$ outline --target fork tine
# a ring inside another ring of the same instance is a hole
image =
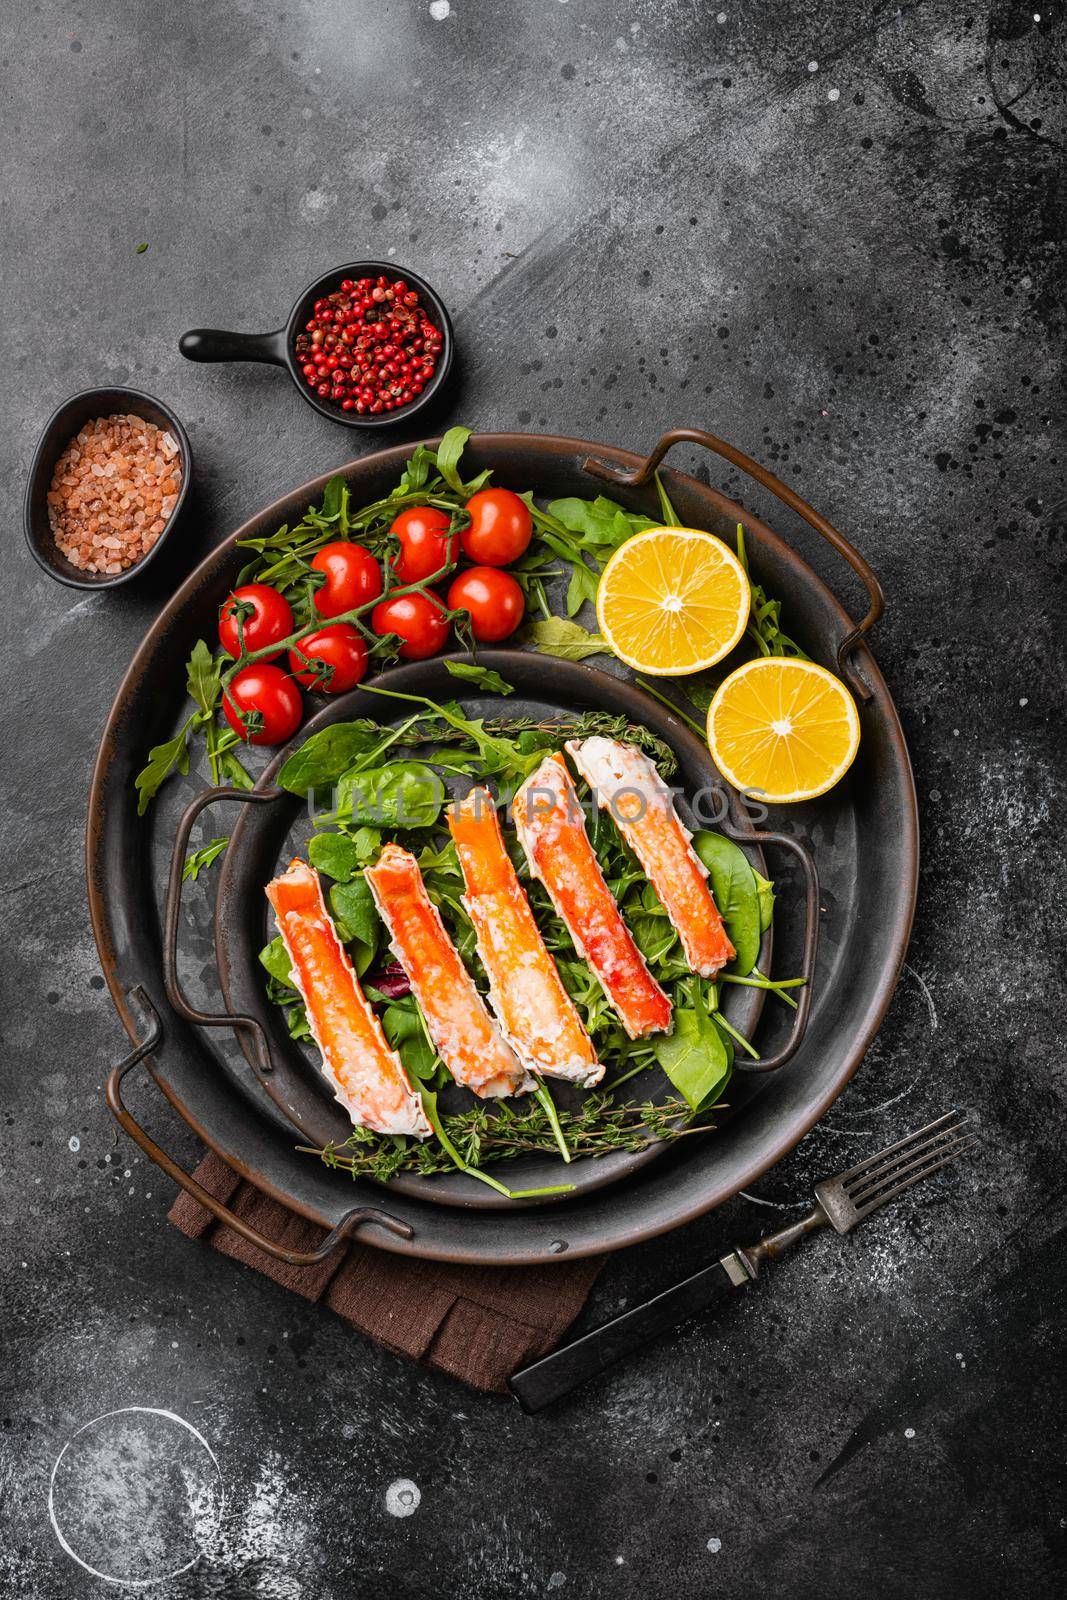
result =
[[[978,1138],[973,1137],[958,1145],[953,1151],[931,1165],[924,1168],[889,1190],[884,1192],[857,1208],[861,1219],[942,1168],[954,1162],[960,1155],[973,1148],[979,1143]]]
[[[906,1164],[914,1162],[915,1158],[933,1155],[945,1144],[961,1134],[970,1126],[965,1117],[958,1122],[939,1129],[927,1138],[910,1142],[906,1148],[898,1149],[894,1155],[884,1152],[871,1160],[858,1177],[853,1178],[845,1183],[846,1192],[854,1198],[857,1192],[867,1189],[872,1183],[883,1181],[897,1173]]]
[[[925,1136],[940,1128],[955,1117],[962,1115],[954,1110],[945,1114],[912,1134],[861,1162],[856,1166],[838,1175],[838,1181],[843,1183],[866,1172],[873,1167],[880,1164],[893,1154],[913,1145]]]
[[[855,1206],[860,1206],[882,1188],[898,1182],[929,1163],[955,1150],[957,1146],[973,1137],[968,1129],[961,1137],[939,1138],[915,1154],[913,1158],[903,1163],[897,1162],[886,1170],[880,1170],[874,1175],[848,1191],[849,1198]]]

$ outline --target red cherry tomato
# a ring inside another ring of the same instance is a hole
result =
[[[372,614],[372,626],[378,634],[394,633],[403,641],[399,648],[399,655],[406,660],[422,660],[434,655],[442,649],[449,635],[449,624],[441,601],[420,591],[390,598],[377,605]]]
[[[470,614],[472,631],[476,641],[485,643],[498,642],[513,633],[522,620],[525,612],[525,598],[519,584],[511,575],[491,566],[480,566],[467,569],[456,577],[449,588],[447,602],[450,610],[466,610]]]
[[[219,624],[219,638],[223,649],[235,660],[240,654],[239,628],[236,602],[240,602],[242,608],[253,608],[243,619],[243,634],[246,651],[253,653],[288,637],[294,630],[293,614],[289,603],[275,588],[263,584],[248,584],[235,589],[221,608]],[[263,660],[271,660],[282,652],[278,650]]]
[[[314,606],[321,617],[330,618],[372,602],[381,595],[383,586],[381,573],[377,563],[364,547],[345,541],[337,541],[323,547],[311,560],[311,568],[326,574],[326,583],[314,592]]]
[[[278,667],[267,663],[248,665],[237,673],[224,694],[223,711],[230,726],[243,740],[258,745],[270,745],[282,743],[291,737],[300,724],[303,708],[301,693],[294,680]],[[252,714],[254,726],[251,732],[242,719],[242,714]]]
[[[505,489],[493,488],[480,491],[471,497],[467,505],[472,524],[459,535],[463,552],[472,562],[493,567],[501,567],[519,558],[526,550],[531,540],[533,528],[531,514],[519,496]]]
[[[332,624],[299,639],[299,652],[293,648],[289,652],[289,664],[293,677],[307,689],[329,694],[338,694],[354,688],[366,674],[368,655],[366,644],[357,629],[347,624]],[[311,658],[313,663],[324,663],[329,672],[322,673],[309,666],[304,657]]]
[[[435,507],[413,507],[402,511],[392,524],[390,532],[400,540],[400,551],[395,561],[396,574],[402,584],[416,583],[433,577],[456,559],[456,536],[448,537],[452,519],[447,513]]]

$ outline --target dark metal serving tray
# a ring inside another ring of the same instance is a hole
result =
[[[863,743],[856,764],[837,790],[810,805],[777,809],[768,823],[813,851],[821,878],[821,937],[809,1026],[791,1062],[766,1078],[738,1076],[730,1086],[731,1114],[715,1132],[681,1141],[648,1162],[642,1157],[581,1176],[576,1194],[547,1206],[493,1208],[467,1179],[448,1179],[447,1203],[421,1179],[388,1187],[349,1178],[294,1150],[298,1137],[277,1107],[301,1087],[300,1066],[287,1062],[285,1086],[261,1071],[257,1049],[227,1054],[218,1031],[194,1027],[174,970],[165,983],[161,886],[179,814],[203,785],[194,777],[165,786],[150,816],[137,819],[133,781],[149,745],[172,734],[182,706],[184,661],[197,637],[213,635],[219,606],[245,560],[236,543],[298,520],[333,473],[304,485],[252,518],[200,565],[166,607],[131,664],[107,721],[93,777],[87,831],[87,869],[93,926],[108,986],[135,1049],[125,1067],[142,1058],[165,1095],[200,1137],[256,1186],[324,1226],[412,1255],[467,1262],[518,1264],[614,1249],[665,1231],[723,1202],[777,1161],[822,1116],[854,1071],[889,1004],[906,948],[917,890],[918,830],[911,770],[895,707],[861,636],[882,611],[877,581],[842,536],[777,480],[722,441],[681,429],[647,458],[573,439],[517,435],[476,435],[466,449],[472,471],[491,466],[496,483],[549,498],[607,492],[630,507],[657,514],[651,471],[675,440],[706,444],[769,487],[833,545],[867,583],[871,609],[858,629],[809,565],[754,515],[689,475],[667,473],[668,490],[683,522],[731,537],[741,522],[754,577],[785,604],[789,630],[814,656],[842,670],[859,701]],[[268,806],[253,802],[233,830],[236,849],[221,873],[217,931],[228,1002],[271,1027],[250,958],[264,923],[241,903],[282,837],[266,820]],[[698,788],[707,773],[708,754],[675,717],[614,672],[525,656],[510,663],[521,695],[553,706],[602,704],[648,722],[678,752],[686,786]],[[768,864],[783,886],[775,925],[776,971],[797,970],[801,959],[803,883],[776,849]],[[380,497],[393,485],[412,446],[366,456],[342,469],[357,505]],[[207,1012],[220,1009],[210,931],[199,935],[175,907],[173,933],[194,935],[189,971]],[[178,1182],[192,1182],[132,1121],[114,1077],[108,1094],[124,1125]],[[767,1014],[757,1039],[764,1057],[780,1052],[789,1026]],[[444,678],[443,667],[400,668],[389,681]],[[303,1106],[318,1130],[332,1127],[320,1094]],[[346,702],[319,713],[315,726],[353,712]],[[748,1033],[759,1017],[752,1006],[739,1019]],[[745,833],[744,814],[733,810],[732,827]],[[271,767],[257,787],[269,792]],[[221,813],[211,826],[233,827]]]

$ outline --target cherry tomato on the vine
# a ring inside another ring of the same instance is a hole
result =
[[[421,582],[440,573],[442,568],[455,561],[457,540],[454,534],[449,536],[452,518],[440,508],[420,506],[403,510],[394,521],[389,531],[400,541],[400,550],[395,560],[396,575],[402,584]]]
[[[246,652],[252,653],[285,639],[295,630],[290,604],[278,590],[263,584],[242,585],[233,591],[221,608],[218,633],[222,648],[235,660],[240,654],[240,634],[242,630]],[[279,649],[263,660],[271,660],[282,653]],[[238,611],[245,612],[239,620]]]
[[[448,591],[447,602],[450,610],[465,610],[470,614],[472,631],[476,641],[487,643],[498,642],[513,633],[523,619],[526,599],[518,582],[509,574],[491,566],[477,566],[465,570],[454,579]]]
[[[479,491],[466,504],[471,520],[470,526],[461,532],[460,540],[463,551],[472,562],[493,567],[504,566],[519,558],[526,550],[532,537],[533,526],[530,511],[517,494],[503,488],[492,488]]]
[[[289,650],[289,664],[293,677],[307,689],[328,694],[338,694],[354,688],[363,678],[367,670],[368,652],[364,640],[358,630],[350,625],[341,623],[329,625],[303,637],[298,642],[298,648]],[[326,671],[318,664],[324,664]]]
[[[421,591],[388,598],[375,608],[372,614],[372,626],[379,635],[394,633],[400,638],[399,655],[406,660],[422,660],[434,655],[442,649],[449,635],[449,621],[440,600]]]
[[[314,592],[313,598],[316,611],[324,618],[330,618],[361,607],[379,598],[383,588],[382,576],[377,562],[364,547],[345,541],[336,541],[325,546],[315,554],[310,563],[313,570],[326,573],[326,582]]]
[[[245,741],[258,745],[272,745],[282,743],[289,739],[299,726],[303,709],[302,696],[294,680],[277,666],[267,663],[253,663],[238,672],[224,693],[223,704],[224,715],[231,728]],[[251,715],[253,725],[251,730],[242,719],[242,714]]]

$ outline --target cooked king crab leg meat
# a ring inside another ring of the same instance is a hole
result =
[[[365,875],[391,939],[391,947],[407,975],[434,1044],[454,1080],[483,1097],[512,1095],[527,1087],[525,1069],[493,1021],[428,894],[414,855],[391,843]]]
[[[513,804],[514,822],[533,874],[543,883],[578,952],[592,969],[631,1039],[671,1028],[672,1003],[651,975],[619,911],[588,838],[580,803],[561,753],[548,756],[516,794]]]
[[[291,963],[293,980],[306,1006],[310,1030],[322,1057],[322,1072],[354,1123],[382,1133],[427,1137],[433,1131],[398,1055],[389,1047],[379,1021],[363,993],[354,970],[327,910],[317,872],[297,857],[286,872],[267,885],[266,892]]]
[[[530,1071],[592,1087],[605,1073],[580,1017],[561,980],[555,964],[542,939],[522,885],[506,851],[494,802],[486,789],[476,788],[448,811],[448,821],[467,889],[463,903],[474,927],[480,959],[488,977],[490,1003],[510,1044]]]
[[[641,864],[681,941],[687,963],[693,972],[710,979],[736,954],[706,880],[708,872],[691,845],[691,837],[676,813],[672,795],[652,761],[641,751],[605,737],[595,736],[579,741],[569,741],[565,746],[603,811],[607,811]]]

